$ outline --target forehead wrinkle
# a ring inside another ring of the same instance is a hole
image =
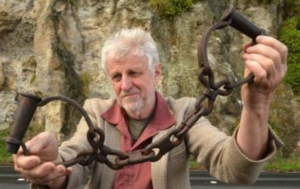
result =
[[[136,55],[132,55],[130,56],[125,56],[121,58],[114,58],[109,60],[108,63],[108,67],[107,67],[110,71],[111,72],[119,72],[125,69],[129,71],[140,71],[148,69],[147,58],[148,57],[141,57]]]

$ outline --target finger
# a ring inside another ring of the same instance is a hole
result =
[[[43,163],[29,170],[30,169],[26,170],[23,170],[22,173],[27,177],[40,178],[44,177],[54,171],[55,168],[55,164],[51,162],[47,162]]]
[[[30,173],[32,174],[25,174],[25,177],[32,182],[37,183],[42,183],[44,184],[52,181],[60,177],[68,175],[72,172],[72,169],[70,168],[65,168],[64,166],[60,165],[58,166],[52,168],[54,169],[49,170],[49,172],[46,171],[48,170],[36,170],[32,172]],[[41,169],[43,168],[41,167],[40,167]]]
[[[48,146],[51,141],[51,134],[47,132],[43,132],[35,136],[30,140],[25,143],[25,144],[27,148],[30,152],[30,154],[36,154],[40,153],[41,150]],[[18,152],[18,154],[24,154],[24,152],[22,148],[20,148]]]
[[[246,52],[249,54],[259,54],[268,58],[272,60],[273,60],[276,65],[274,66],[279,66],[283,60],[279,52],[275,49],[269,46],[267,46],[263,44],[258,44],[254,46],[252,46],[246,49]]]
[[[256,38],[256,42],[260,44],[263,44],[267,46],[271,47],[277,51],[278,51],[281,56],[281,63],[286,63],[287,56],[288,52],[288,48],[282,43],[276,39],[268,36],[259,36]]]
[[[47,149],[51,144],[52,146],[55,139],[55,136],[52,134],[48,132],[43,132],[32,138],[30,141],[26,142],[26,145],[32,154],[39,154],[43,149],[44,151],[46,147]]]
[[[46,161],[52,161],[56,159],[58,155],[58,144],[54,134],[52,134],[48,132],[43,132],[31,139],[30,141],[26,142],[26,146],[27,146],[29,150],[31,155],[35,155],[39,157],[41,160]],[[22,153],[22,149],[21,151],[18,153]]]
[[[46,177],[40,178],[40,179],[47,182],[50,181],[51,181],[60,177],[70,175],[72,171],[72,169],[70,168],[65,168],[64,166],[60,165],[58,166],[56,166],[52,173],[45,176]]]
[[[36,156],[26,156],[19,154],[13,156],[13,159],[15,163],[15,170],[16,168],[18,172],[19,171],[22,169],[32,169],[34,167],[38,166],[41,162],[40,158]]]
[[[243,52],[246,52],[246,49],[251,46],[251,43],[245,43],[243,46]]]
[[[257,62],[253,60],[247,59],[245,62],[246,67],[248,68],[250,72],[252,72],[255,77],[254,80],[255,83],[257,83],[265,81],[267,78],[267,74],[266,70],[262,67],[262,65]]]
[[[39,178],[33,177],[27,175],[23,175],[23,176],[26,180],[27,181],[31,183],[43,185],[47,185],[48,183],[45,181]]]
[[[260,64],[263,69],[267,72],[267,78],[274,78],[276,70],[275,65],[272,59],[266,57],[259,54],[244,54],[243,57],[245,60],[249,60],[248,59],[256,62]]]

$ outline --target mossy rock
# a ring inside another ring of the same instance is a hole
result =
[[[280,34],[279,32],[280,39],[289,49],[289,53],[299,53],[300,51],[300,28],[298,28],[298,26],[300,23],[300,19],[297,17],[292,17],[283,22],[283,23],[280,29]]]
[[[85,97],[87,97],[89,93],[89,86],[92,80],[92,76],[87,72],[84,72],[80,74],[79,77],[81,82],[82,88],[82,92]]]
[[[22,67],[27,68],[34,68],[35,69],[37,65],[37,64],[36,60],[34,56],[31,56],[29,57],[22,62]]]
[[[187,10],[191,8],[193,4],[193,0],[150,0],[150,3],[153,9],[157,11],[163,16],[172,17],[180,14],[186,10]]]
[[[284,22],[281,27],[279,35],[280,40],[287,46],[289,50],[288,61],[288,68],[286,76],[284,80],[287,83],[292,86],[292,88],[296,95],[300,95],[300,70],[299,72],[300,66],[300,28],[298,28],[299,22],[300,24],[300,19],[297,17],[291,17]]]

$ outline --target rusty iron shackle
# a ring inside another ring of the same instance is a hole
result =
[[[62,96],[54,96],[43,99],[38,96],[30,94],[22,93],[18,93],[16,98],[18,99],[18,108],[16,112],[13,124],[11,128],[10,136],[5,139],[7,144],[6,151],[13,154],[17,153],[21,146],[25,155],[29,155],[30,153],[23,140],[24,137],[32,119],[37,108],[38,107],[47,105],[49,102],[58,100],[66,102],[70,104],[80,111],[82,115],[85,119],[89,128],[89,138],[95,138],[95,129],[90,118],[85,110],[75,101],[69,98]],[[100,142],[96,143],[94,140],[89,140],[90,144],[93,146],[99,145],[103,145],[105,137],[103,130],[97,130],[100,137]]]
[[[251,22],[247,19],[232,6],[229,6],[223,13],[222,17],[221,17],[220,21],[213,25],[206,33],[202,39],[201,43],[198,44],[198,49],[197,53],[198,57],[198,63],[200,70],[199,79],[202,84],[207,88],[211,88],[211,89],[215,90],[219,89],[221,96],[223,92],[227,95],[226,91],[220,91],[220,85],[224,85],[225,89],[232,89],[254,80],[254,76],[251,72],[245,79],[232,83],[228,81],[222,81],[216,84],[214,82],[214,76],[209,63],[207,49],[210,35],[216,30],[222,29],[228,26],[230,26],[252,39],[251,45],[256,45],[256,37],[260,35],[267,35],[265,30],[258,27]],[[208,76],[208,80],[205,78],[202,76]]]

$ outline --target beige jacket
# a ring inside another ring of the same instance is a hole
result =
[[[244,156],[238,148],[234,137],[230,137],[211,125],[209,121],[205,118],[201,118],[188,132],[183,143],[162,157],[159,161],[151,163],[151,168],[152,180],[154,189],[187,189],[191,188],[190,183],[188,161],[189,155],[193,155],[197,160],[197,162],[205,166],[209,171],[212,176],[223,182],[245,184],[254,182],[259,175],[265,161],[272,157],[281,143],[270,130],[269,145],[269,152],[265,159],[258,161],[253,161]],[[96,162],[88,167],[77,165],[73,166],[73,172],[69,177],[67,189],[72,189],[80,185],[84,177],[88,176],[91,178],[85,188],[88,189],[110,189],[113,185],[115,175],[115,171],[100,163]],[[101,114],[110,108],[114,102],[113,98],[109,100],[91,99],[85,102],[84,108],[88,113],[94,125],[102,128],[105,133],[105,145],[115,149],[120,149],[120,133],[112,126],[101,118]],[[90,146],[86,139],[86,134],[88,127],[83,118],[78,125],[77,130],[73,137],[68,141],[63,143],[60,148],[60,153],[64,160],[68,160],[74,158],[79,151],[90,149]],[[175,125],[165,130],[161,130],[153,139],[154,142],[170,130],[178,126],[193,109],[195,101],[193,98],[182,98],[177,100],[170,98],[165,98],[166,102],[176,121]],[[114,161],[114,156],[110,161]]]

